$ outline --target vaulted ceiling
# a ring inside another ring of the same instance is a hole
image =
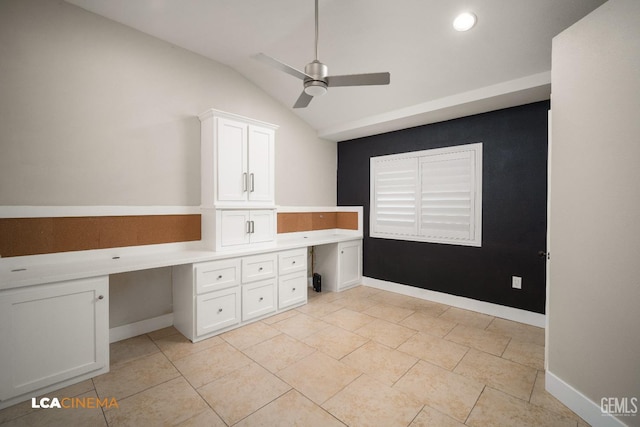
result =
[[[319,136],[338,141],[541,100],[549,98],[552,38],[602,4],[605,0],[406,0],[384,1],[358,0],[319,0],[319,59],[329,66],[329,75],[388,71],[392,74],[389,86],[335,87],[323,96],[314,98],[307,108],[291,110],[318,131]],[[251,58],[256,53],[263,52],[301,70],[314,59],[314,0],[66,0],[85,9],[225,64],[234,69],[288,107],[292,107],[302,90],[302,81]],[[462,11],[472,11],[478,18],[477,26],[467,32],[456,32],[451,25],[454,17]]]

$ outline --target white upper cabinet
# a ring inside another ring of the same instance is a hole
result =
[[[201,172],[202,176],[201,189],[201,206],[210,208],[239,207],[269,207],[275,205],[274,188],[274,159],[275,131],[278,126],[215,110],[209,110],[199,116],[201,123]]]

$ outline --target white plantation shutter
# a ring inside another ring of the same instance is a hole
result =
[[[481,246],[482,213],[482,143],[473,144],[385,156],[371,158],[371,193],[370,236],[374,237],[476,246]]]
[[[421,186],[420,225],[420,235],[436,239],[470,240],[474,233],[474,199],[475,177],[474,170],[475,160],[473,151],[463,151],[455,153],[425,156],[421,158],[420,165]]]
[[[418,188],[417,184],[418,170],[418,157],[414,158],[392,159],[372,163],[372,188],[376,190],[372,191],[373,198],[372,205],[373,219],[372,224],[375,233],[380,233],[388,235],[415,235],[417,231]]]

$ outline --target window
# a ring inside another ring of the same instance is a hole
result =
[[[482,180],[482,143],[472,144],[371,158],[371,178],[370,237],[476,246],[481,246]]]

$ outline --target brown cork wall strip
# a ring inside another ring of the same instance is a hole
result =
[[[30,255],[142,245],[194,241],[201,240],[201,215],[146,215],[140,216],[60,217],[34,218],[12,218],[0,219],[0,256],[6,257]]]
[[[300,212],[298,213],[278,213],[278,233],[298,232],[320,230],[337,228],[353,230],[358,230],[358,212]]]

